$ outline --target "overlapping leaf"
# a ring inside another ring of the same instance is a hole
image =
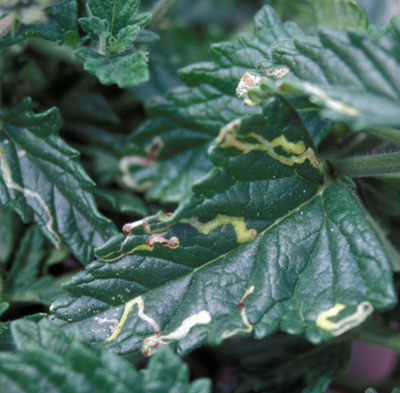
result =
[[[100,353],[89,345],[78,335],[64,336],[63,332],[46,319],[42,319],[37,325],[36,322],[19,320],[11,324],[11,329],[18,353],[0,353],[0,382],[3,389],[18,393],[32,393],[40,391],[48,391],[54,393],[69,393],[73,392],[92,393],[206,393],[210,392],[211,386],[210,381],[206,379],[200,379],[189,385],[188,380],[188,368],[170,349],[164,348],[157,353],[149,363],[146,369],[139,373],[132,365],[109,352]]]
[[[304,34],[292,23],[283,24],[271,7],[264,7],[255,17],[254,34],[241,35],[236,43],[228,42],[212,45],[211,50],[213,62],[195,64],[182,69],[179,74],[186,86],[170,91],[165,98],[146,106],[151,117],[131,135],[131,140],[141,149],[129,152],[120,164],[126,185],[138,191],[148,190],[146,195],[148,199],[166,202],[179,202],[189,191],[193,182],[198,180],[212,167],[206,156],[206,152],[213,138],[217,136],[220,129],[229,122],[241,116],[260,113],[260,108],[243,106],[241,102],[236,96],[237,85],[247,70],[252,69],[259,60],[264,60],[264,64],[271,64],[271,46],[278,40],[289,40]],[[315,118],[315,111],[305,110],[300,112],[317,145],[329,129],[329,124]]]
[[[22,239],[14,261],[10,271],[6,274],[2,290],[0,296],[4,301],[13,302],[42,303],[46,305],[50,305],[55,300],[64,294],[60,284],[56,283],[53,277],[42,274],[42,264],[46,255],[46,251],[44,245],[44,239],[37,228],[31,227],[24,235]]]
[[[8,322],[0,323],[0,351],[16,351],[17,347],[11,331],[11,321]],[[32,321],[37,322],[44,318],[48,316],[44,313],[36,313],[20,318],[19,321]],[[3,304],[8,304],[6,303],[0,303]]]
[[[298,37],[293,40],[275,44],[273,51],[273,59],[276,64],[285,64],[299,80],[285,79],[276,82],[277,89],[272,89],[273,92],[281,92],[285,94],[301,94],[308,97],[314,103],[322,108],[321,115],[336,121],[345,122],[356,130],[381,127],[400,127],[398,114],[400,109],[400,82],[398,77],[400,70],[400,23],[398,19],[394,19],[387,34],[383,34],[383,38],[377,39],[374,34],[350,30],[347,34],[329,30],[322,30],[319,34],[319,38],[314,39]],[[262,83],[268,86],[268,81]]]
[[[326,344],[315,346],[300,337],[284,335],[274,335],[262,340],[244,340],[221,350],[222,361],[230,366],[236,367],[237,371],[228,386],[227,392],[247,393],[258,391],[273,391],[277,393],[290,391],[294,392],[317,393],[324,393],[336,376],[345,372],[351,355],[350,341],[338,342],[334,341]]]
[[[99,246],[115,232],[114,226],[98,212],[90,191],[94,185],[77,161],[79,153],[70,147],[56,135],[60,126],[60,116],[58,110],[54,108],[42,114],[34,114],[31,110],[33,104],[27,98],[13,109],[0,114],[1,133],[0,138],[1,167],[0,190],[1,203],[19,214],[25,223],[33,219],[48,239],[58,246],[65,243],[84,264],[91,259],[94,247]]]
[[[32,4],[30,8],[24,5],[19,9],[15,7],[0,9],[3,14],[0,20],[0,49],[4,48],[17,43],[28,37],[38,37],[61,43],[66,40],[72,43],[76,43],[79,37],[77,31],[77,5],[76,1],[64,0],[45,9],[46,2]],[[37,20],[32,19],[33,14],[37,16]],[[51,5],[52,1],[48,1],[46,5]]]
[[[265,337],[279,328],[292,334],[305,334],[312,342],[320,342],[341,334],[362,322],[375,309],[382,310],[392,307],[396,300],[392,284],[390,264],[382,246],[368,224],[353,194],[343,183],[325,183],[322,167],[311,138],[297,113],[287,102],[276,98],[267,102],[263,115],[256,115],[233,122],[223,129],[209,153],[216,166],[209,175],[193,187],[194,195],[180,205],[173,217],[162,216],[125,226],[124,231],[135,233],[128,237],[118,236],[96,252],[99,258],[64,287],[71,294],[52,305],[56,321],[68,329],[77,325],[89,340],[122,353],[139,351],[150,355],[155,347],[175,343],[182,354],[206,341],[215,344],[235,335],[253,335],[258,338]]]
[[[122,88],[135,86],[148,80],[149,76],[147,65],[147,54],[133,47],[133,42],[141,30],[151,20],[151,15],[147,13],[136,14],[141,0],[131,0],[127,1],[117,0],[108,1],[90,0],[88,4],[92,14],[90,18],[79,18],[80,26],[88,33],[88,37],[98,44],[97,50],[86,47],[79,48],[75,52],[78,57],[84,61],[84,68],[98,77],[102,83],[107,85],[115,83]]]
[[[15,214],[10,210],[6,209],[0,205],[0,237],[2,241],[0,245],[0,266],[4,267],[8,260],[12,252],[18,236],[19,223]]]
[[[280,16],[285,20],[291,20],[295,21],[308,33],[316,33],[318,27],[332,28],[337,30],[354,29],[358,29],[365,30],[368,26],[368,19],[365,11],[357,0],[287,0],[281,1],[273,0],[272,4]]]
[[[133,193],[117,190],[95,190],[94,195],[99,206],[108,210],[115,211],[123,213],[130,215],[142,217],[150,214],[146,206],[140,198],[131,194]]]

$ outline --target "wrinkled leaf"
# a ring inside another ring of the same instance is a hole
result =
[[[97,76],[102,84],[108,85],[116,83],[121,88],[131,87],[145,82],[150,78],[147,63],[147,54],[133,47],[133,42],[141,30],[151,20],[151,15],[147,13],[135,14],[141,1],[137,0],[122,1],[118,0],[106,1],[93,0],[88,2],[93,17],[79,19],[82,29],[89,33],[88,37],[96,43],[96,49],[85,47],[77,49],[75,53],[84,63],[84,69]]]
[[[230,123],[221,132],[210,152],[210,157],[216,166],[203,180],[194,185],[192,197],[183,202],[173,216],[151,218],[123,227],[126,233],[133,231],[130,237],[117,236],[96,252],[99,259],[65,285],[65,290],[71,294],[52,305],[56,321],[67,328],[78,326],[88,339],[120,353],[128,353],[140,350],[148,356],[156,346],[177,343],[179,352],[185,353],[206,341],[214,345],[236,335],[253,335],[260,339],[280,329],[291,334],[303,334],[314,343],[328,340],[360,324],[374,309],[383,310],[391,307],[397,302],[392,282],[390,262],[352,193],[344,183],[324,182],[324,174],[312,140],[296,111],[283,100],[273,99],[266,104],[263,116],[257,115]]]
[[[115,227],[97,211],[91,191],[94,185],[77,161],[79,153],[70,147],[56,135],[60,126],[60,116],[58,110],[54,108],[42,114],[35,114],[31,111],[32,103],[27,98],[13,109],[0,114],[0,122],[2,130],[0,145],[1,159],[0,197],[2,204],[18,213],[25,223],[33,219],[47,238],[60,248],[63,243],[67,245],[78,259],[85,263],[92,257],[93,248],[100,245],[114,233]]]
[[[0,379],[2,388],[8,391],[28,393],[46,390],[55,393],[62,392],[103,393],[166,393],[171,392],[182,393],[191,392],[193,387],[188,384],[188,368],[170,349],[164,348],[157,353],[148,365],[146,369],[140,373],[129,363],[108,352],[100,353],[83,341],[79,335],[70,334],[67,339],[62,331],[46,319],[42,319],[38,324],[33,322],[20,320],[12,323],[11,328],[13,338],[18,349],[18,353],[0,353]],[[203,379],[195,382],[202,384],[203,388],[197,392],[206,393],[211,391],[210,381]]]
[[[186,86],[172,90],[162,99],[148,105],[147,110],[151,117],[131,135],[131,140],[141,149],[140,153],[128,151],[121,164],[123,180],[126,186],[134,190],[142,192],[147,190],[146,197],[150,200],[159,200],[163,202],[178,202],[190,191],[192,183],[198,180],[212,168],[206,156],[206,152],[212,140],[223,126],[237,117],[260,113],[261,108],[244,106],[236,96],[236,88],[247,70],[254,68],[256,63],[263,59],[272,66],[271,59],[271,47],[276,41],[292,39],[303,34],[297,26],[291,23],[283,24],[272,8],[266,6],[259,11],[255,17],[254,34],[242,34],[236,43],[228,42],[211,45],[211,54],[213,61],[191,65],[180,70],[179,75]],[[330,123],[316,119],[315,114],[308,110],[299,111],[317,145],[329,129]]]
[[[288,94],[300,94],[308,97],[315,104],[321,108],[321,116],[345,123],[356,130],[378,127],[396,127],[400,126],[398,114],[400,109],[400,84],[398,76],[400,71],[399,55],[400,51],[400,20],[394,20],[392,24],[394,38],[384,37],[379,40],[364,32],[351,31],[346,34],[328,30],[322,30],[317,38],[296,38],[292,42],[276,43],[273,52],[273,59],[276,64],[285,64],[299,80],[285,79],[275,82],[276,89],[272,88],[273,92]]]
[[[147,54],[141,51],[128,50],[118,55],[107,57],[89,48],[80,48],[75,51],[75,53],[80,59],[84,61],[84,67],[87,71],[96,75],[103,84],[108,85],[116,83],[119,87],[124,88],[133,86],[144,82],[149,79],[149,73],[147,67]]]

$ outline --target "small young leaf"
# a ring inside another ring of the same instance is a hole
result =
[[[76,257],[84,263],[88,262],[93,254],[93,248],[100,245],[115,232],[114,226],[97,211],[91,191],[94,185],[77,161],[79,153],[70,147],[56,135],[60,126],[60,116],[58,110],[54,108],[42,114],[35,114],[31,111],[32,103],[28,98],[11,110],[0,113],[0,122],[2,130],[0,141],[1,166],[0,189],[0,197],[2,204],[18,213],[25,223],[33,218],[47,238],[60,248],[63,243],[69,247]]]
[[[130,87],[144,82],[149,79],[149,75],[147,65],[147,54],[141,51],[137,51],[133,49],[128,50],[117,55],[111,56],[105,56],[89,48],[80,48],[75,51],[75,53],[80,59],[84,61],[84,69],[95,74],[103,84],[108,85],[115,83],[122,88]]]
[[[141,0],[132,0],[126,1],[116,0],[106,1],[92,0],[87,3],[94,17],[82,18],[79,21],[83,29],[89,33],[89,38],[98,43],[97,51],[86,47],[77,49],[75,53],[84,63],[85,70],[96,75],[103,84],[108,85],[116,83],[121,88],[131,87],[145,82],[150,78],[147,63],[147,53],[137,51],[133,46],[133,42],[140,31],[150,21],[151,17],[149,13],[135,14]]]
[[[88,3],[93,16],[106,20],[109,24],[110,28],[110,33],[115,36],[125,27],[131,25],[138,25],[139,27],[143,27],[149,23],[151,17],[149,13],[139,14],[135,14],[140,4],[140,0],[113,0],[106,2],[102,0],[89,0]]]

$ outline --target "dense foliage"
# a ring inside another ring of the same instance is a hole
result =
[[[398,293],[400,264],[400,18],[395,0],[293,0],[257,1],[119,0],[4,0],[0,2],[0,338],[0,386],[6,392],[116,392],[126,393],[289,392],[323,392],[332,384],[348,391],[362,392],[371,384],[344,376],[355,340],[361,339],[400,352]],[[400,385],[396,372],[373,386],[384,393]]]

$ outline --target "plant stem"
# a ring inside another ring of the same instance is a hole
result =
[[[400,332],[390,329],[384,326],[378,325],[376,322],[370,321],[363,325],[363,328],[359,332],[358,338],[369,343],[376,345],[385,347],[394,350],[400,354]]]
[[[151,11],[152,15],[152,19],[148,27],[154,30],[158,28],[161,23],[162,23],[166,16],[171,10],[180,0],[159,0],[154,6],[152,10]]]
[[[388,175],[400,172],[400,153],[393,153],[389,154],[382,154],[345,158],[331,159],[330,161],[340,173],[353,177],[358,177],[378,175]]]
[[[370,134],[390,141],[397,144],[400,144],[400,131],[389,127],[384,127],[380,128],[372,128],[364,131]]]

